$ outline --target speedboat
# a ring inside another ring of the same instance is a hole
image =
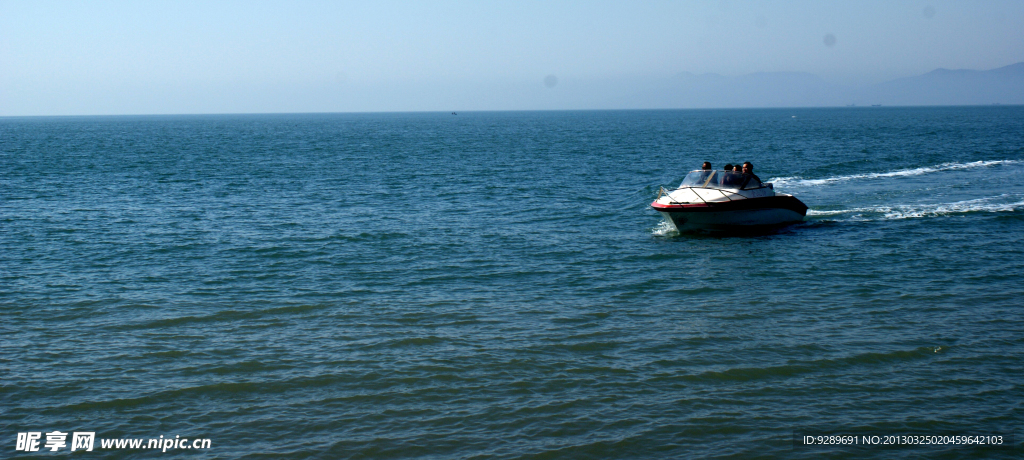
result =
[[[755,175],[721,170],[697,170],[689,173],[678,188],[670,191],[661,186],[657,199],[650,206],[663,215],[668,223],[680,232],[695,231],[723,231],[779,227],[803,221],[808,207],[792,195],[775,192],[771,183],[762,183]]]

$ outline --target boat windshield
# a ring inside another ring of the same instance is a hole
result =
[[[752,176],[746,176],[741,173],[726,171],[695,170],[689,173],[684,179],[679,187],[688,187],[722,189],[751,189],[760,188],[763,186],[757,178]]]
[[[696,170],[687,174],[680,186],[681,187],[703,187],[711,175],[717,171],[709,170]]]

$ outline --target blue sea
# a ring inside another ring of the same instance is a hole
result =
[[[248,115],[0,118],[0,458],[471,458],[475,459],[750,458],[1021,458],[1024,412],[1024,106],[972,107]],[[771,233],[751,235],[677,234],[649,207],[661,186],[672,187],[705,160],[716,166],[751,160],[759,177],[810,206],[806,221]],[[817,435],[1003,435],[1003,446],[807,446],[795,440]],[[52,433],[95,432],[95,449],[16,450],[19,433]],[[100,439],[159,438],[210,439],[209,449],[101,449]]]

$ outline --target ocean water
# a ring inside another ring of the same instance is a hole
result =
[[[212,446],[201,450],[100,449],[80,458],[1020,458],[1024,408],[1024,107],[993,107],[551,112],[0,118],[0,458],[64,457],[71,444],[55,453],[15,451],[18,432],[92,431],[98,438],[206,438]],[[766,235],[676,235],[649,206],[660,186],[673,186],[705,159],[716,165],[752,160],[759,176],[809,205],[807,221]],[[824,433],[886,436],[903,434],[1004,435],[1010,447],[809,447],[794,445],[794,437]]]

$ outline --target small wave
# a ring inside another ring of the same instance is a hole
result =
[[[934,166],[900,170],[881,173],[869,173],[830,177],[821,179],[806,179],[796,176],[773,178],[768,181],[777,186],[815,186],[860,179],[868,179],[894,177],[913,176],[943,171],[962,170],[1001,165],[1010,165],[1022,163],[1018,160],[994,160],[990,161],[979,161],[964,163],[945,163]]]
[[[1024,201],[1005,202],[1009,195],[1003,195],[949,203],[942,203],[907,205],[875,206],[864,207],[841,210],[808,210],[807,216],[826,216],[849,215],[855,220],[872,220],[876,219],[891,220],[914,218],[943,216],[976,212],[1014,212],[1024,208]],[[993,202],[998,200],[1005,200],[1003,202]]]
[[[786,379],[814,373],[833,372],[837,369],[841,369],[862,366],[881,366],[904,362],[910,362],[930,358],[943,347],[924,346],[906,350],[897,350],[885,352],[867,352],[841,357],[816,359],[804,361],[792,360],[786,364],[782,365],[759,367],[741,367],[718,370],[710,370],[694,374],[665,377],[657,377],[653,380],[681,380],[701,383],[730,381],[737,382],[743,382],[770,379]]]
[[[265,309],[241,310],[226,310],[207,315],[193,315],[155,319],[147,321],[113,325],[109,327],[113,330],[130,330],[171,328],[184,326],[189,327],[195,327],[200,324],[224,322],[235,322],[243,320],[258,320],[268,316],[289,315],[293,314],[302,315],[328,308],[327,304],[313,304],[309,305],[288,306]]]

